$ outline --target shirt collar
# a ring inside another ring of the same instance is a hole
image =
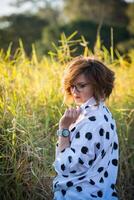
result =
[[[83,114],[87,114],[89,111],[94,110],[98,107],[97,104],[97,103],[94,97],[89,98],[85,103],[83,103],[80,107]],[[102,102],[102,101],[103,100],[99,101]]]

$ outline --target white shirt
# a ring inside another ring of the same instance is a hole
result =
[[[85,103],[81,105],[82,112],[76,122],[69,127],[70,133],[70,147],[65,148],[62,152],[58,152],[58,146],[56,149],[56,157],[53,165],[57,174],[53,182],[54,200],[91,200],[95,199],[108,200],[117,200],[117,194],[115,188],[116,181],[117,177],[118,165],[118,139],[116,131],[116,125],[111,113],[110,112],[103,101],[100,101],[98,106],[96,106],[96,100],[92,97]]]

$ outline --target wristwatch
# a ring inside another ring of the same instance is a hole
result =
[[[57,130],[57,134],[58,136],[67,137],[70,135],[70,131],[69,130],[64,128],[64,129]]]

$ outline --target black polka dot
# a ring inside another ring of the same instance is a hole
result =
[[[65,169],[65,165],[63,163],[61,166],[62,171],[66,170]]]
[[[113,159],[112,162],[113,165],[116,166],[118,165],[118,163],[117,159]]]
[[[63,197],[66,193],[66,191],[65,190],[61,190]]]
[[[91,195],[92,197],[97,198],[97,196],[92,194]]]
[[[85,109],[89,108],[89,106],[85,106]]]
[[[101,177],[99,181],[101,183],[105,182],[104,181],[103,177]]]
[[[112,155],[113,152],[113,147],[111,153]]]
[[[72,156],[68,156],[69,163],[73,162],[72,161]]]
[[[93,161],[95,161],[97,157],[95,153],[95,155]]]
[[[56,144],[57,148],[59,145],[57,142]]]
[[[107,178],[108,176],[108,172],[106,170],[104,173],[104,177]]]
[[[87,176],[81,176],[83,177],[79,177],[78,180],[81,180],[85,178]]]
[[[101,152],[102,159],[105,155],[106,153],[104,150],[104,148]]]
[[[83,165],[84,163],[80,157],[78,160],[79,163]]]
[[[92,133],[88,132],[85,134],[85,137],[89,140],[93,139],[92,138]]]
[[[104,148],[101,152],[101,154],[104,154],[105,150],[104,152]]]
[[[91,160],[87,163],[90,165],[92,165],[93,161],[94,160]]]
[[[114,184],[111,184],[111,187],[114,191],[115,185]]]
[[[110,133],[108,132],[106,132],[106,139],[109,139],[110,137]]]
[[[104,129],[102,127],[99,131],[100,136],[103,136],[104,134]]]
[[[69,187],[73,186],[73,182],[72,181],[68,181],[66,184],[68,188]]]
[[[81,192],[82,191],[82,187],[78,186],[76,188],[78,192]]]
[[[102,191],[98,191],[97,193],[98,197],[102,197],[103,195]]]
[[[117,197],[118,197],[116,192],[114,192],[113,191],[112,196]]]
[[[108,113],[109,113],[109,112],[108,108],[104,106],[104,107]]]
[[[99,150],[100,148],[100,143],[97,143],[96,146]]]
[[[99,172],[99,173],[103,171],[104,167],[99,167],[97,171]]]
[[[63,177],[68,178],[68,175],[66,175],[62,174]]]
[[[76,170],[72,170],[74,171],[71,171],[69,172],[73,174],[76,173]]]
[[[75,149],[73,148],[70,149],[75,153]]]
[[[80,133],[78,131],[75,137],[75,138],[79,139],[77,138],[80,138]]]
[[[114,141],[113,148],[115,151],[118,147],[118,144],[115,142]]]
[[[77,128],[75,127],[71,129],[71,133],[72,132]]]
[[[96,117],[94,116],[92,116],[88,118],[90,121],[96,121]]]
[[[88,148],[85,146],[84,145],[81,149],[81,151],[84,155],[85,154],[88,152]]]
[[[58,181],[54,184],[54,188],[56,188],[58,183],[60,182]]]
[[[69,176],[67,175],[61,175],[66,178]]]
[[[66,150],[64,149],[60,152],[62,153]]]
[[[95,183],[91,178],[89,182],[91,185],[95,185]]]
[[[104,118],[108,123],[108,118],[105,114],[104,117]]]
[[[111,125],[111,129],[113,130],[114,129],[114,125],[112,123]]]

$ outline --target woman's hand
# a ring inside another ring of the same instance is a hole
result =
[[[67,128],[68,129],[70,125],[76,121],[79,116],[81,112],[81,110],[79,106],[78,108],[74,109],[76,108],[72,108],[66,109],[66,110],[64,114],[60,120],[59,123],[59,129]]]

